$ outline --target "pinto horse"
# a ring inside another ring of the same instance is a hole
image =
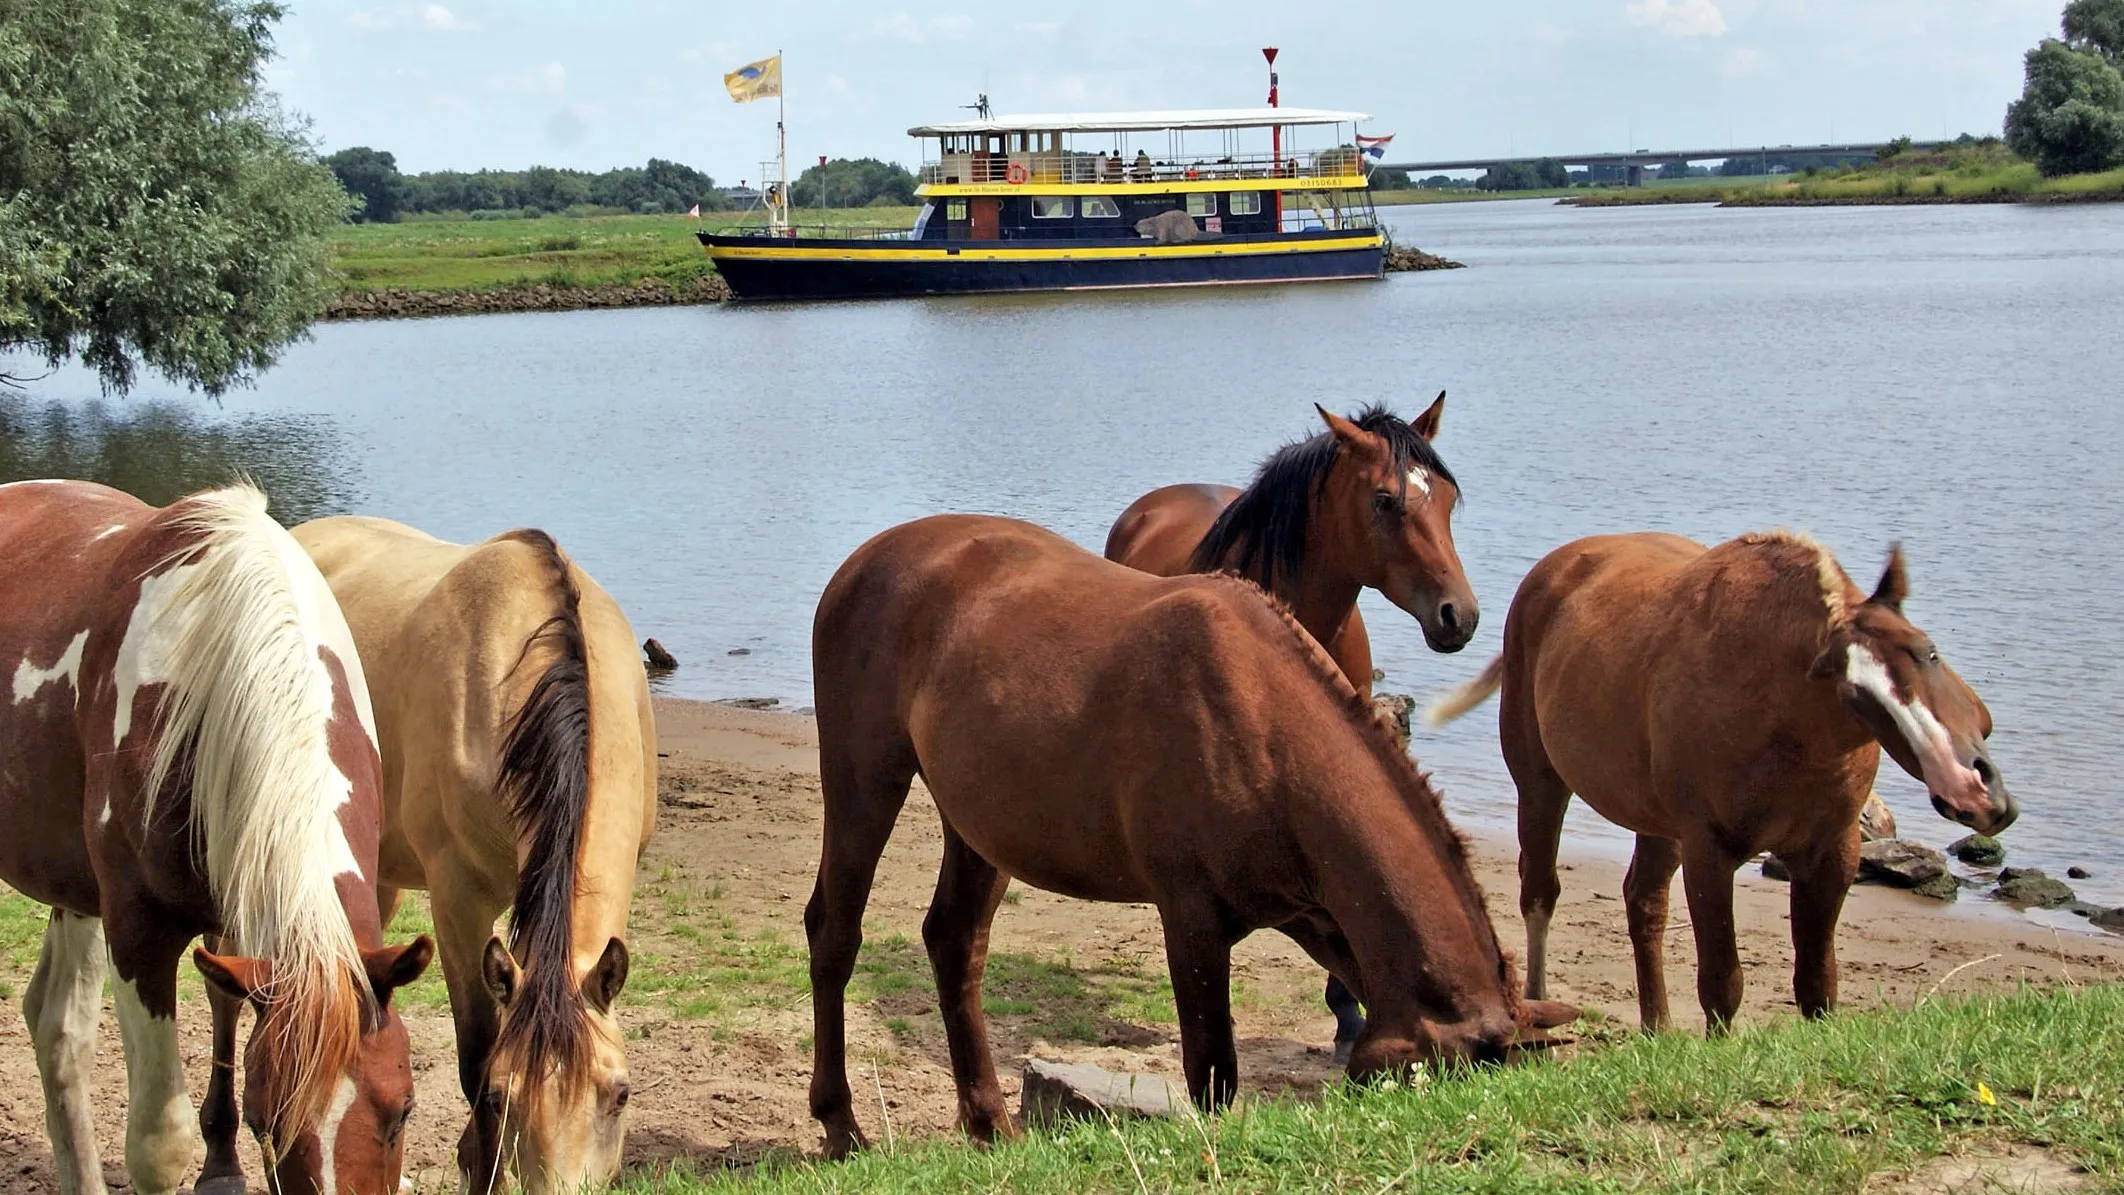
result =
[[[1521,1001],[1461,844],[1425,780],[1314,640],[1253,584],[1224,574],[1163,579],[1107,562],[1040,528],[993,516],[936,516],[886,531],[856,550],[829,582],[815,616],[813,652],[824,810],[821,867],[806,912],[816,1027],[810,1101],[833,1157],[863,1145],[846,1075],[844,1005],[876,866],[917,773],[942,813],[945,853],[923,935],[937,981],[963,1126],[978,1141],[1017,1133],[996,1080],[980,999],[991,921],[1011,877],[1081,900],[1155,903],[1162,921],[1190,1096],[1207,1108],[1229,1102],[1238,1077],[1228,989],[1231,945],[1257,928],[1280,929],[1367,1001],[1373,1015],[1347,1067],[1359,1079],[1424,1061],[1500,1060],[1576,1010]]]
[[[293,530],[335,593],[367,667],[381,750],[384,810],[378,900],[387,923],[404,888],[428,889],[455,1023],[460,1084],[472,1110],[457,1155],[467,1190],[489,1191],[506,1162],[529,1192],[577,1192],[618,1175],[630,1084],[614,1003],[627,978],[626,928],[637,861],[655,826],[656,747],[648,690],[629,623],[613,600],[541,531],[513,531],[473,546],[450,544],[386,519],[341,517],[316,520]],[[507,943],[492,932],[504,907],[511,913]]]
[[[0,488],[0,656],[13,678],[0,718],[0,880],[54,910],[23,1006],[39,1067],[59,1188],[68,1195],[105,1191],[88,1100],[106,960],[129,1073],[125,1164],[134,1191],[174,1192],[191,1164],[197,1138],[175,1022],[177,969],[188,943],[202,934],[222,935],[242,954],[193,954],[211,988],[255,1006],[258,1016],[246,1053],[243,1115],[259,1141],[278,1191],[396,1195],[413,1086],[405,1028],[389,1003],[394,989],[417,978],[432,953],[427,939],[387,948],[376,908],[379,766],[363,669],[331,591],[287,533],[267,516],[264,495],[245,486],[197,494],[159,510],[102,485],[27,481]],[[239,1193],[232,1070],[218,1068],[211,1082],[231,1117],[211,1149],[197,1191]]]
[[[1565,545],[1539,562],[1518,589],[1507,619],[1503,653],[1475,681],[1438,703],[1432,721],[1459,716],[1502,687],[1499,724],[1503,755],[1517,787],[1522,910],[1528,933],[1527,994],[1545,990],[1545,938],[1560,890],[1555,862],[1565,810],[1574,793],[1638,837],[1624,889],[1643,1026],[1657,1031],[1669,1021],[1662,952],[1672,874],[1681,868],[1698,954],[1698,994],[1710,1031],[1723,1030],[1739,1009],[1743,988],[1732,914],[1733,874],[1742,861],[1768,849],[1790,868],[1796,1002],[1805,1016],[1820,1017],[1837,1002],[1835,929],[1859,859],[1859,817],[1875,777],[1881,750],[1926,784],[1941,815],[1989,834],[2011,825],[2018,811],[1983,745],[1993,726],[1986,707],[1901,611],[1908,587],[1902,553],[1895,549],[1873,594],[1862,594],[1827,550],[1804,535],[1748,535],[1713,548],[1664,533],[1594,537]]]
[[[1480,614],[1457,554],[1449,522],[1460,493],[1457,481],[1432,446],[1441,424],[1444,392],[1411,424],[1376,406],[1346,420],[1315,405],[1328,431],[1281,448],[1266,461],[1247,490],[1200,484],[1168,485],[1137,500],[1115,521],[1105,545],[1106,558],[1162,576],[1230,570],[1247,577],[1289,607],[1298,621],[1330,654],[1360,696],[1371,697],[1373,665],[1368,635],[1356,603],[1361,588],[1375,588],[1417,619],[1429,646],[1440,652],[1458,652],[1473,635]],[[1345,1062],[1364,1021],[1356,999],[1331,975],[1324,999],[1337,1018],[1336,1059]]]

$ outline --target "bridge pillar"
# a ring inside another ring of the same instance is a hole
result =
[[[1626,166],[1626,186],[1633,188],[1643,187],[1644,183],[1644,166],[1636,164]]]

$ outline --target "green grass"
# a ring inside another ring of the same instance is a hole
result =
[[[679,285],[714,272],[693,232],[736,226],[746,219],[738,213],[708,213],[699,221],[683,216],[554,216],[518,220],[417,219],[395,224],[344,225],[331,239],[335,270],[344,290],[478,291],[531,285],[592,286],[634,283],[646,278]],[[825,212],[824,221],[830,227],[910,227],[915,209],[863,208]],[[797,213],[801,225],[819,224],[820,212]]]
[[[1936,153],[1912,154],[1850,168],[1761,179],[1678,180],[1664,191],[1654,188],[1584,192],[1573,198],[1582,206],[1612,206],[1670,202],[1718,202],[1736,206],[1810,203],[2037,201],[2071,198],[2104,197],[2124,200],[2124,170],[2044,179],[2034,166],[1993,143],[1980,143]]]
[[[1246,1191],[1574,1192],[1638,1190],[1712,1192],[1866,1191],[1914,1173],[1907,1190],[1931,1190],[1944,1184],[1923,1169],[1935,1159],[2035,1150],[2082,1170],[2091,1190],[2124,1191],[2124,986],[2022,992],[1805,1024],[1788,1020],[1712,1042],[1678,1034],[1652,1039],[1624,1033],[1569,1060],[1469,1075],[1420,1076],[1412,1087],[1330,1090],[1319,1100],[1248,1101],[1218,1118],[1128,1124],[1084,1123],[985,1152],[951,1137],[873,1152],[843,1164],[814,1163],[778,1153],[749,1170],[638,1175],[625,1188],[636,1193],[744,1192],[748,1195],[824,1192],[1241,1190]],[[867,1127],[883,1138],[874,1107]]]

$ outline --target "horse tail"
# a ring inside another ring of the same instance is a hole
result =
[[[553,1075],[565,1098],[587,1076],[591,1045],[573,972],[573,909],[579,855],[588,812],[591,751],[591,693],[586,638],[580,614],[581,594],[571,562],[549,535],[540,530],[519,530],[507,536],[537,552],[550,571],[554,611],[524,643],[524,656],[543,643],[551,646],[552,656],[509,726],[498,769],[497,789],[518,828],[531,839],[511,910],[508,945],[525,972],[523,990],[515,996],[496,1048],[533,1077]],[[530,1100],[541,1099],[547,1084],[534,1082],[525,1093]]]
[[[180,794],[224,932],[242,953],[271,964],[262,1000],[262,1030],[275,1045],[279,1065],[271,1082],[276,1127],[298,1132],[318,1123],[356,1054],[374,1000],[334,877],[359,869],[338,821],[338,805],[348,797],[348,781],[332,763],[326,736],[336,710],[318,648],[337,642],[356,702],[366,702],[366,689],[339,608],[306,554],[268,514],[265,495],[247,484],[183,499],[157,521],[178,534],[178,548],[146,575],[135,616],[151,618],[168,642],[143,806],[148,825],[164,813],[157,801]]]
[[[1462,717],[1484,703],[1500,689],[1504,674],[1504,657],[1500,653],[1475,678],[1439,697],[1425,710],[1423,721],[1427,726],[1438,727]]]

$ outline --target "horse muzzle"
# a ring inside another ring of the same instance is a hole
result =
[[[1950,775],[1935,778],[1927,768],[1928,795],[1935,810],[1941,817],[1969,827],[1982,834],[1995,835],[2010,827],[2018,818],[2018,805],[1986,754],[1979,748],[1972,753],[1969,763],[1953,768]]]

